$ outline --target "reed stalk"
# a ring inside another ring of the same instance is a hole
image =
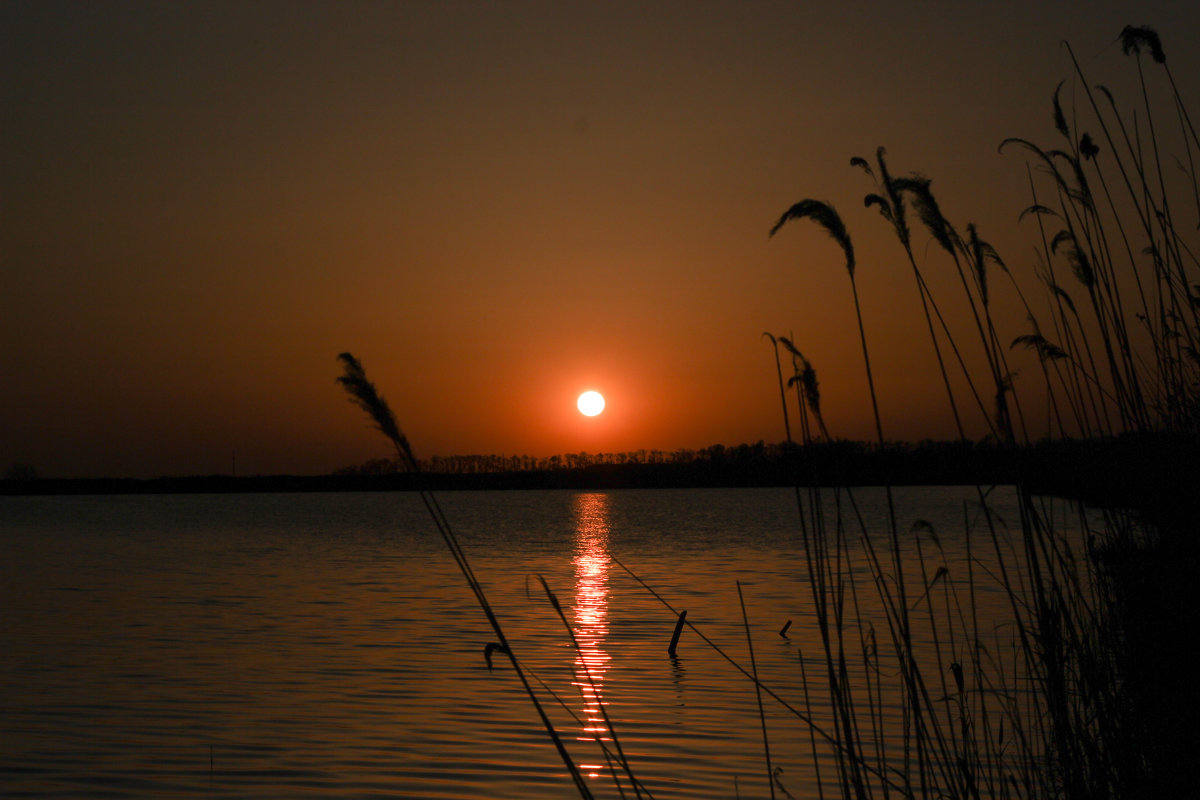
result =
[[[736,581],[739,603],[741,610],[751,668],[751,674],[755,686],[756,700],[759,715],[763,741],[764,756],[767,772],[767,779],[772,800],[775,798],[775,773],[772,767],[770,751],[770,744],[762,698],[761,684],[759,680],[757,667],[746,609],[743,595],[741,581]]]
[[[537,576],[552,607],[563,624],[581,665],[589,687],[603,718],[607,732],[611,737],[616,753],[616,761],[628,778],[637,798],[643,798],[643,786],[634,774],[611,719],[608,714],[605,703],[601,702],[600,691],[574,630],[570,624],[555,593],[551,589],[542,575]],[[620,783],[614,766],[614,780],[619,789]],[[599,743],[601,737],[596,737]],[[647,792],[647,797],[653,797]]]
[[[492,607],[439,503],[431,492],[421,489],[417,493],[486,617],[498,642],[499,650],[508,656],[511,665],[542,724],[570,775],[580,796],[588,800],[594,796],[545,711],[517,658]],[[351,401],[361,408],[393,446],[400,463],[413,472],[418,472],[418,463],[407,438],[401,431],[393,413],[385,400],[377,391],[358,359],[348,352],[342,352],[338,357],[345,373],[336,379],[350,396]]]
[[[616,555],[610,559],[755,686],[769,791],[781,785],[773,765],[764,701],[769,699],[806,727],[819,799],[833,786],[847,799],[1118,798],[1153,782],[1161,766],[1136,750],[1143,729],[1130,706],[1128,658],[1120,649],[1129,637],[1116,554],[1143,553],[1147,541],[1131,514],[1107,511],[1082,550],[1070,530],[1090,531],[1095,519],[1077,502],[1071,524],[1035,494],[1024,464],[1015,460],[1017,519],[1004,521],[996,512],[989,487],[975,486],[975,500],[963,506],[966,564],[949,564],[938,533],[928,522],[900,532],[891,480],[885,480],[886,543],[866,524],[852,488],[821,489],[814,470],[793,486],[804,575],[817,636],[813,682],[799,650],[803,708],[766,685],[759,674],[740,580],[736,583],[750,667],[740,665]],[[865,201],[891,225],[914,277],[922,315],[958,438],[969,437],[947,363],[952,354],[990,435],[1011,455],[1034,437],[1021,400],[1031,388],[1014,381],[1008,351],[1025,346],[1037,357],[1049,435],[1091,438],[1160,432],[1200,434],[1200,260],[1175,219],[1177,192],[1189,190],[1200,219],[1200,186],[1194,166],[1200,142],[1153,30],[1127,27],[1121,36],[1124,53],[1134,56],[1142,102],[1130,123],[1108,90],[1091,85],[1068,45],[1075,81],[1100,135],[1097,142],[1062,110],[1061,83],[1052,96],[1055,128],[1067,143],[1056,149],[1009,137],[999,147],[1025,153],[1031,203],[1019,216],[1035,220],[1040,262],[1032,271],[1043,296],[1031,295],[972,223],[962,236],[943,214],[925,176],[892,174],[880,147],[873,167],[860,157],[850,161],[878,182]],[[816,370],[792,337],[763,333],[773,347],[788,455],[803,458],[816,443],[834,441],[823,416]],[[806,198],[785,210],[769,231],[772,237],[789,221],[811,220],[837,243],[844,256],[877,446],[886,445],[850,234],[831,203]],[[515,656],[458,540],[432,494],[419,494],[470,587],[583,798],[592,795],[532,689],[537,678]],[[394,447],[400,462],[413,471],[418,465],[392,414],[353,355],[343,354],[341,384]],[[1153,105],[1143,52],[1164,69],[1190,172],[1187,186],[1173,187],[1163,166],[1163,117]],[[911,242],[910,211],[952,262],[959,285],[957,318],[945,299],[935,299]],[[623,774],[637,796],[650,795],[636,778],[605,710],[600,706],[614,749],[601,744],[621,795]],[[1019,334],[996,314],[995,293],[1011,288],[1026,316]],[[986,628],[980,599],[986,584],[1002,589],[1004,623]],[[811,688],[826,687],[830,723],[817,723]],[[580,658],[583,653],[556,597],[541,581]],[[972,363],[949,319],[965,318]],[[795,443],[787,391],[794,389],[799,440]],[[792,374],[785,380],[779,347],[791,358]],[[836,774],[824,774],[827,751]]]
[[[1113,625],[1113,588],[1091,547],[1083,560],[1063,524],[1034,495],[1018,463],[1016,549],[1007,544],[1006,524],[992,512],[986,487],[975,487],[996,570],[981,570],[969,519],[965,576],[942,564],[934,571],[924,542],[934,531],[922,527],[909,533],[922,589],[910,603],[891,489],[887,486],[890,559],[881,558],[860,518],[860,538],[892,651],[903,711],[896,730],[903,748],[895,759],[877,745],[887,732],[879,714],[885,682],[877,647],[858,618],[862,675],[857,689],[847,667],[843,592],[859,610],[856,581],[846,579],[840,514],[832,549],[817,491],[797,489],[800,533],[837,729],[839,777],[844,797],[875,796],[862,777],[894,773],[906,797],[1118,797],[1137,784],[1147,767],[1129,756],[1131,725],[1116,654],[1123,636]],[[1050,208],[1027,165],[1033,204],[1022,215],[1036,219],[1043,265],[1034,274],[1047,291],[1041,313],[999,256],[970,224],[960,236],[942,214],[923,176],[894,177],[879,148],[874,168],[859,157],[850,162],[877,180],[879,190],[865,198],[894,230],[915,278],[923,318],[959,436],[966,437],[942,347],[954,353],[974,393],[975,382],[914,252],[906,215],[912,210],[955,265],[968,317],[981,346],[996,405],[990,414],[975,397],[992,434],[1009,446],[1031,438],[1003,342],[1032,349],[1038,358],[1048,431],[1089,436],[1200,429],[1200,304],[1193,290],[1200,264],[1175,222],[1158,123],[1140,56],[1143,49],[1164,64],[1158,37],[1144,28],[1123,31],[1124,49],[1137,57],[1145,133],[1124,123],[1110,92],[1090,88],[1072,51],[1072,63],[1104,139],[1100,146],[1063,114],[1059,88],[1053,96],[1056,125],[1066,149],[1045,150],[1025,139],[1007,139],[1001,147],[1021,146],[1050,180]],[[771,229],[772,236],[789,220],[812,219],[844,250],[877,441],[884,441],[849,234],[830,204],[806,199],[788,208]],[[989,268],[1001,269],[1034,331],[1003,337],[1004,321],[995,317]],[[977,583],[984,578],[998,582],[1008,600],[1011,627],[1005,635],[980,629]],[[1172,104],[1191,164],[1200,144],[1171,75]],[[1108,547],[1129,540],[1135,527],[1127,514],[1107,513],[1103,521]],[[792,354],[801,419],[813,411],[800,392],[801,373],[812,369],[789,338],[778,338]],[[1065,271],[1085,298],[1085,319],[1058,275]],[[868,736],[875,741],[874,772],[857,772]],[[1149,281],[1138,261],[1135,234],[1147,243]],[[1186,186],[1200,213],[1200,190],[1193,170]],[[919,626],[929,650],[918,659],[914,638]],[[1115,197],[1110,167],[1127,194],[1124,205]],[[1050,339],[1038,320],[1044,313],[1050,317]],[[1079,503],[1077,529],[1090,525]],[[1098,93],[1107,98],[1110,111],[1100,108]],[[937,674],[927,674],[927,664],[942,665]],[[1015,659],[1002,655],[1015,642]]]

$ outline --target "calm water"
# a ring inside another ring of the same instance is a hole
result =
[[[556,798],[575,791],[506,658],[496,655],[490,672],[483,651],[495,637],[417,497],[406,493],[0,498],[0,795],[7,797],[289,797]],[[767,788],[754,686],[686,629],[674,660],[666,652],[675,617],[609,557],[615,554],[740,663],[750,663],[735,581],[742,582],[761,679],[793,704],[804,706],[799,653],[816,649],[793,495],[787,489],[650,491],[445,493],[438,496],[521,661],[540,678],[548,712],[600,797],[617,797],[595,739],[611,739],[598,709],[604,704],[638,776],[658,798],[766,797]],[[930,562],[962,576],[966,563],[964,520],[974,520],[974,489],[920,488],[897,491],[902,531],[920,517],[934,524],[945,552]],[[767,703],[772,760],[796,797],[816,796],[808,729],[776,705]],[[554,589],[580,642],[578,653],[540,588],[539,575]],[[880,490],[855,492],[870,530],[883,520]],[[1012,497],[1001,487],[991,497],[999,514],[1015,517]],[[980,606],[1004,605],[985,591]]]

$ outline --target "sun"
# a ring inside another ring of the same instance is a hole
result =
[[[605,401],[602,395],[595,391],[587,391],[580,395],[577,401],[577,406],[579,411],[586,416],[592,417],[601,413],[605,406]]]

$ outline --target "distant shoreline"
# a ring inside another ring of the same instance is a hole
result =
[[[97,478],[39,479],[24,481],[6,481],[0,484],[0,495],[14,496],[61,495],[296,493],[323,492],[432,491],[607,490],[617,489],[718,488],[786,487],[794,485],[795,481],[760,474],[751,476],[715,472],[707,474],[667,474],[639,469],[644,464],[606,468],[567,469],[543,472],[486,473],[471,474],[432,473],[373,475],[311,475],[230,476],[226,475],[164,477],[149,479],[121,478]],[[977,481],[905,481],[904,485],[967,485]],[[879,485],[875,480],[860,483],[839,485]]]
[[[1143,507],[1154,498],[1194,492],[1200,477],[1200,449],[1192,438],[1157,435],[1104,440],[1043,442],[1031,447],[1010,449],[976,445],[890,448],[879,452],[850,446],[798,450],[788,457],[749,460],[719,459],[677,463],[595,464],[580,468],[486,472],[236,476],[218,475],[149,478],[41,478],[0,481],[0,496],[385,491],[450,491],[562,489],[579,491],[633,488],[722,488],[809,485],[837,486],[904,485],[1005,485],[1021,480],[1037,492],[1079,498],[1098,505]]]

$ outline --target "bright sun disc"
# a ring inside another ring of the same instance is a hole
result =
[[[587,416],[595,416],[601,413],[605,406],[605,401],[602,395],[594,391],[587,391],[580,395],[577,401],[577,406],[580,412]]]

